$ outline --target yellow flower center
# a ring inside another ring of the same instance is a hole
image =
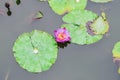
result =
[[[58,38],[61,40],[63,40],[67,37],[66,34],[62,33],[60,33],[59,35],[58,33]]]

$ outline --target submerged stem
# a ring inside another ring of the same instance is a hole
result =
[[[9,70],[6,74],[5,79],[6,80],[8,80],[9,74]]]

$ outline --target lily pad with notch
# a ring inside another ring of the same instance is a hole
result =
[[[96,42],[102,39],[103,35],[92,35],[88,34],[87,29],[86,27],[81,25],[79,26],[77,26],[73,24],[63,24],[61,27],[63,28],[64,27],[69,31],[71,39],[71,42],[74,43],[82,45],[95,43]]]
[[[104,33],[108,32],[109,26],[107,21],[106,16],[104,12],[102,12],[101,16],[99,16],[95,13],[91,11],[87,10],[74,10],[64,16],[63,19],[64,22],[68,23],[70,27],[67,27],[69,31],[70,28],[70,30],[72,38],[73,36],[72,40],[73,43],[84,44],[89,44],[99,41],[101,38],[102,40],[103,34],[106,34]],[[76,35],[72,36],[73,35],[77,30],[77,35]],[[74,30],[75,28],[75,32]],[[81,40],[80,38],[81,36]]]
[[[16,61],[21,67],[30,72],[36,73],[44,71],[49,70],[51,67],[55,62],[57,58],[58,48],[57,44],[54,38],[54,37],[47,33],[42,31],[36,30],[31,31],[33,32],[28,33],[24,33],[20,35],[14,43],[13,49],[14,55]]]

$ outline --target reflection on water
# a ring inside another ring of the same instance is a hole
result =
[[[64,48],[68,46],[69,43],[70,45],[70,41],[68,41],[63,43],[61,42],[57,42],[59,48]]]
[[[5,76],[5,79],[3,80],[10,80],[8,79],[9,75],[9,71],[8,71]]]

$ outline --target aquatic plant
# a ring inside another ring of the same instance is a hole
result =
[[[108,19],[103,19],[105,18],[105,14],[103,11],[102,14],[104,14],[104,18],[103,17],[102,19],[103,15],[99,16],[93,12],[88,10],[74,10],[70,12],[64,16],[63,17],[62,19],[64,19],[62,20],[68,24],[62,25],[63,28],[65,26],[68,30],[70,33],[71,38],[71,42],[83,45],[84,44],[91,44],[96,42],[102,39],[102,37],[107,31],[108,33],[109,26],[107,20]],[[93,34],[93,35],[91,34],[92,32]]]
[[[61,15],[67,12],[69,12],[75,9],[85,9],[85,8],[87,4],[87,0],[48,0],[48,2],[53,11],[58,14]]]
[[[11,16],[12,13],[10,9],[10,4],[11,3],[7,2],[6,1],[5,6],[8,10],[7,13],[8,16]]]
[[[83,10],[85,9],[87,4],[87,0],[48,0],[48,2],[52,10],[59,15],[64,15],[62,19],[64,23],[65,24],[62,24],[60,28],[56,30],[54,30],[54,36],[51,35],[43,31],[35,30],[29,33],[24,33],[20,35],[14,43],[13,48],[14,56],[16,60],[16,61],[21,67],[30,72],[38,73],[39,72],[45,71],[50,69],[51,67],[55,62],[57,58],[58,47],[63,48],[67,46],[67,44],[71,43],[80,44],[78,45],[92,44],[102,39],[104,34],[108,32],[109,28],[109,27],[104,11],[100,16],[93,12],[88,10]],[[31,19],[35,19],[33,20],[39,19],[43,17],[43,13],[40,11],[35,15],[34,15],[35,17]],[[111,1],[109,0],[90,0],[94,2],[105,3]],[[15,1],[18,5],[20,4],[20,0]],[[46,1],[44,0],[39,0],[42,1]],[[7,4],[6,6],[8,6]]]
[[[15,42],[13,48],[14,56],[17,62],[21,67],[30,72],[34,72],[35,73],[45,71],[50,69],[51,67],[55,62],[57,58],[58,47],[56,41],[55,42],[54,37],[47,33],[42,31],[36,30],[31,31],[33,32],[28,33],[24,33],[19,36]]]
[[[69,41],[70,41],[70,35],[66,28],[59,28],[61,29],[54,30],[54,36],[56,41],[59,42],[63,43]]]
[[[117,42],[114,46],[112,51],[113,55],[113,62],[117,64],[119,68],[118,71],[119,75],[120,73],[120,42]]]

